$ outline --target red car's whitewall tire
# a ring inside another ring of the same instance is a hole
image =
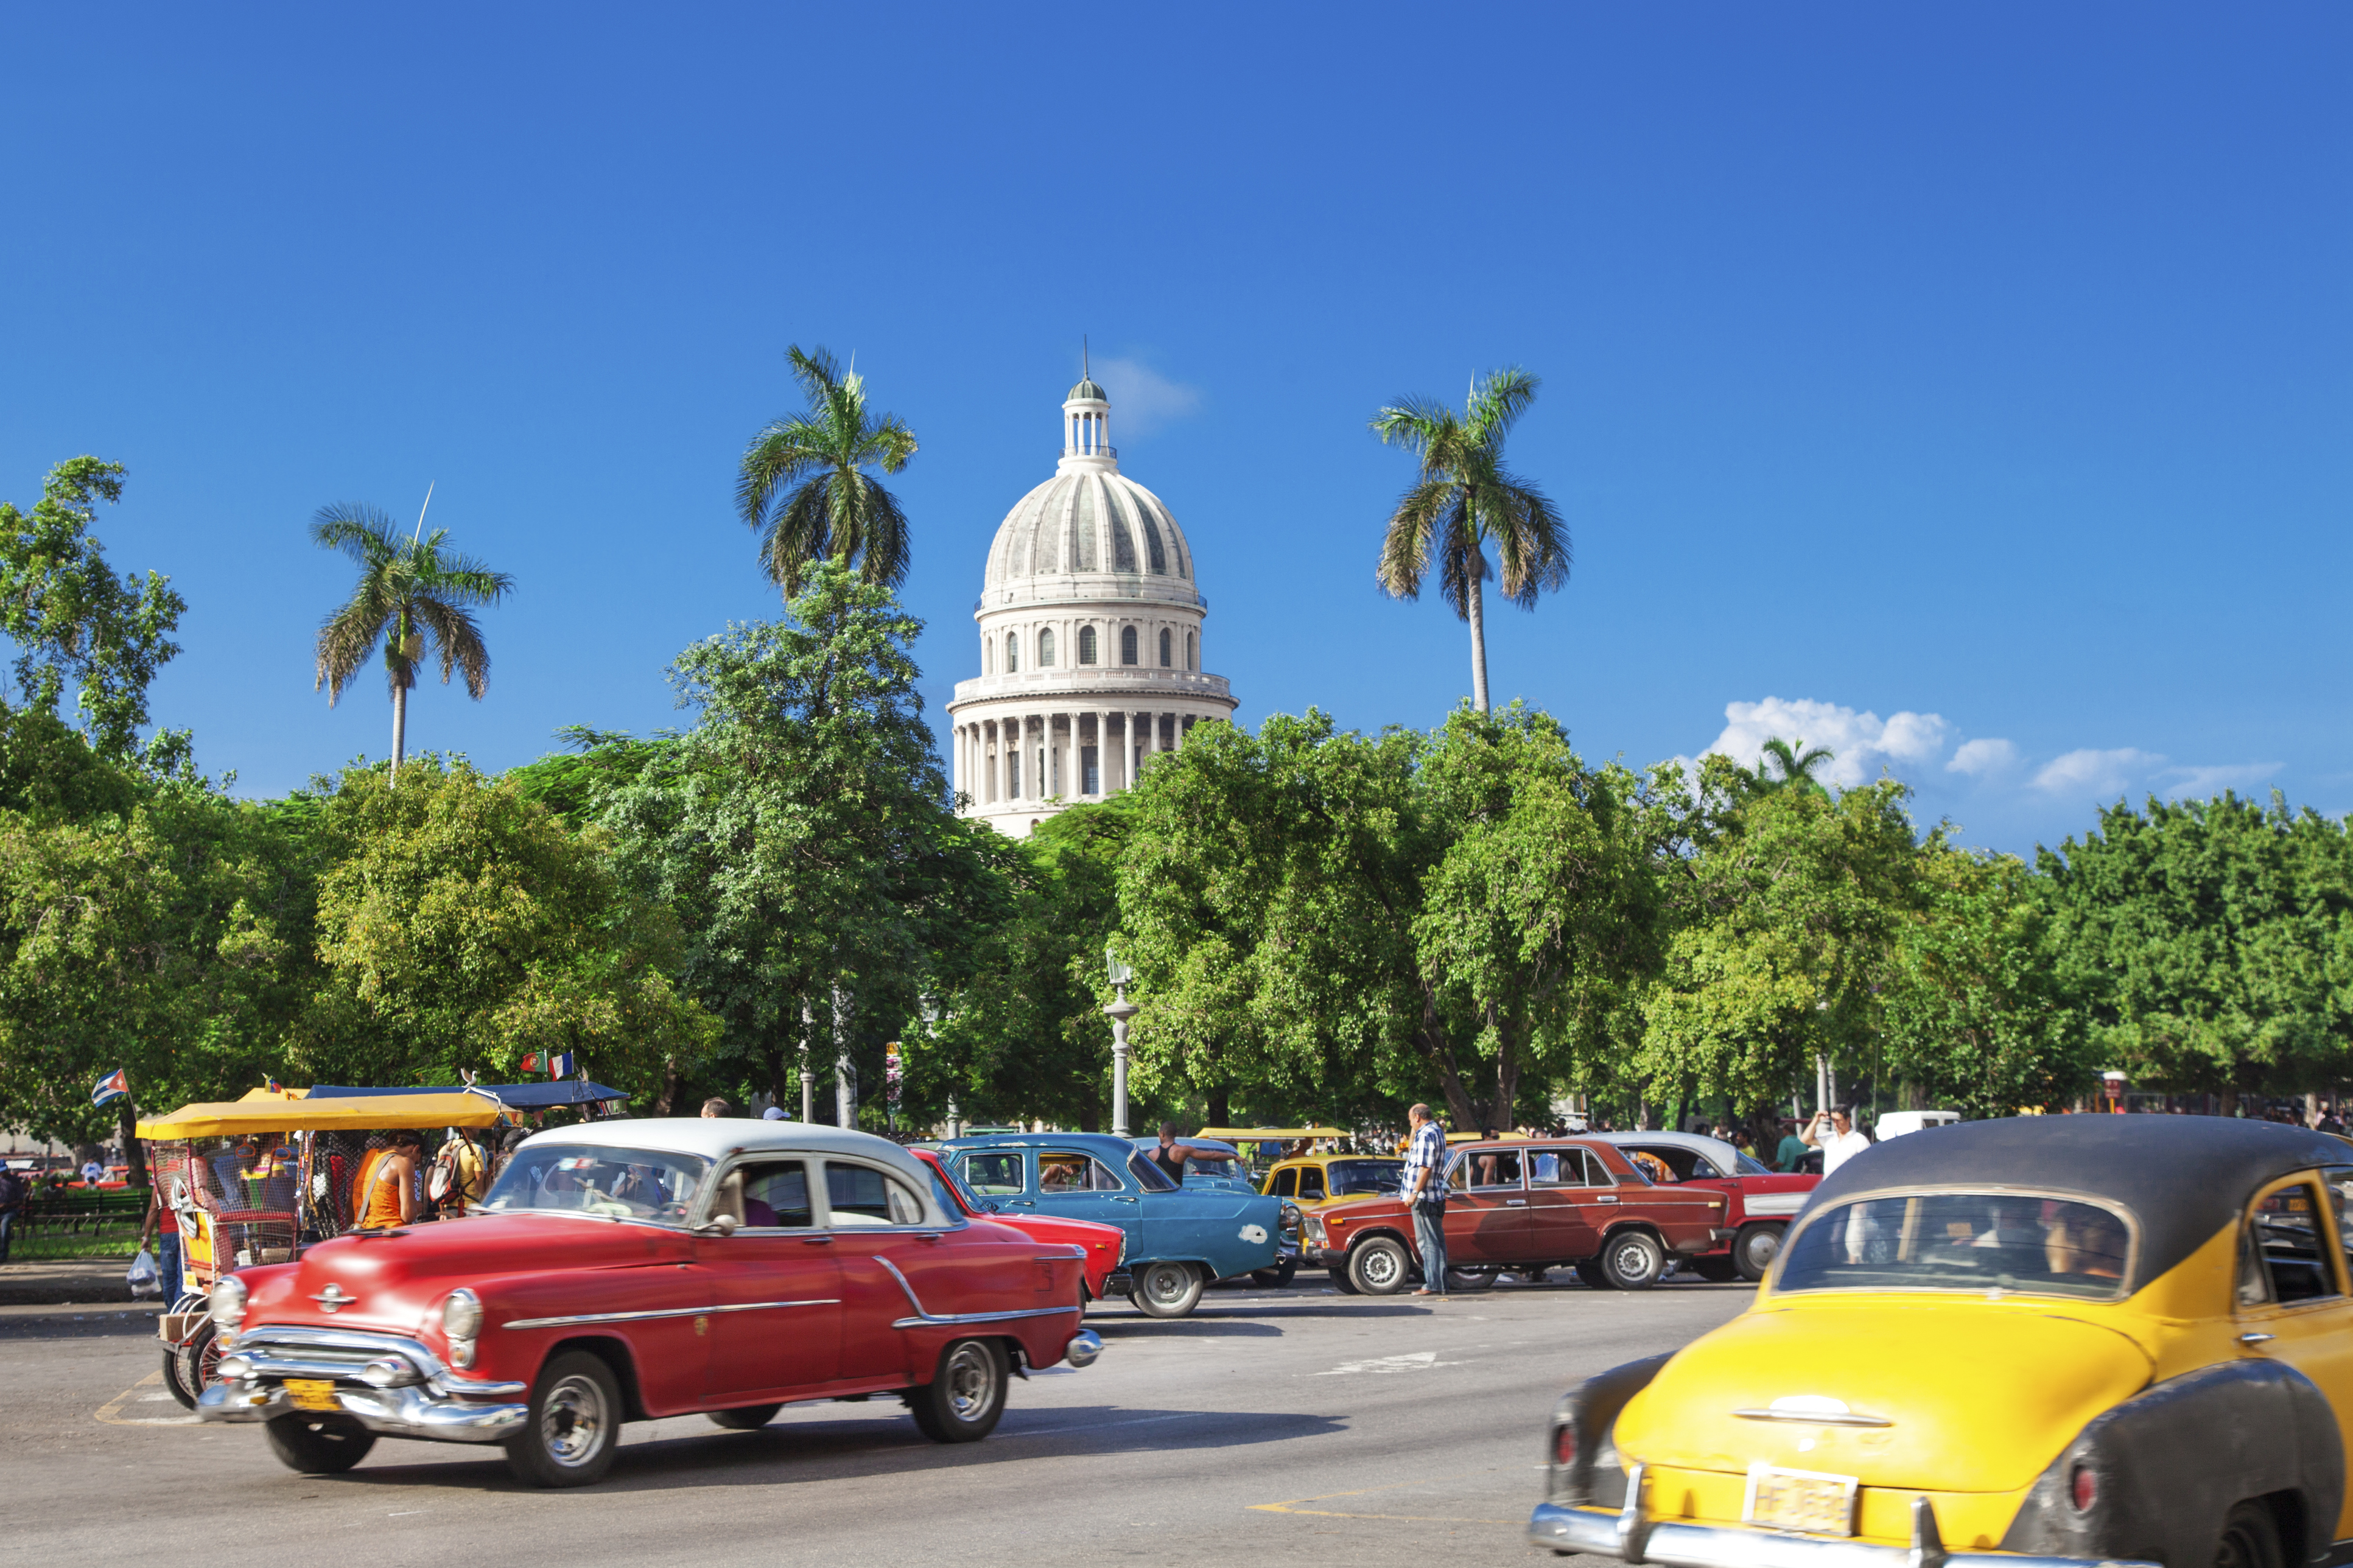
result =
[[[952,1342],[943,1349],[933,1382],[906,1391],[903,1396],[920,1430],[937,1443],[974,1442],[987,1436],[999,1421],[1005,1406],[1010,1367],[1004,1346],[993,1340],[968,1339]]]

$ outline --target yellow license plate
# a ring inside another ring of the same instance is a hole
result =
[[[1758,1463],[1749,1468],[1744,1521],[1762,1527],[1816,1534],[1852,1535],[1857,1478],[1787,1469]]]
[[[285,1379],[284,1387],[296,1406],[306,1410],[328,1412],[339,1412],[341,1407],[335,1396],[335,1385],[332,1380],[303,1379]]]

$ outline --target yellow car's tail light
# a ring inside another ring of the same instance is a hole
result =
[[[1575,1463],[1577,1452],[1577,1439],[1575,1425],[1565,1423],[1556,1427],[1554,1436],[1554,1457],[1556,1464],[1567,1468]]]
[[[2098,1498],[2098,1479],[2096,1470],[2088,1463],[2078,1463],[2073,1468],[2070,1478],[2070,1500],[2074,1510],[2080,1513],[2089,1512],[2096,1504]]]

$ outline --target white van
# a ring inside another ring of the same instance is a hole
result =
[[[1881,1141],[1934,1127],[1957,1123],[1963,1118],[1957,1110],[1928,1110],[1888,1111],[1880,1116],[1875,1125],[1875,1137]]]

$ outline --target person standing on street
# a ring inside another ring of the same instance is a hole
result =
[[[1823,1152],[1823,1176],[1827,1179],[1850,1159],[1872,1146],[1870,1139],[1853,1126],[1849,1107],[1839,1106],[1825,1113],[1819,1111],[1801,1136],[1806,1146],[1820,1148]]]
[[[1409,1205],[1425,1280],[1417,1296],[1444,1297],[1447,1263],[1444,1216],[1448,1190],[1444,1169],[1446,1144],[1443,1131],[1432,1119],[1428,1104],[1417,1103],[1409,1109],[1409,1134],[1402,1173],[1405,1193]]]
[[[14,1229],[30,1196],[30,1184],[14,1169],[0,1161],[0,1265],[7,1262]]]
[[[1810,1147],[1809,1142],[1799,1135],[1799,1125],[1794,1120],[1784,1120],[1781,1124],[1783,1134],[1777,1148],[1773,1163],[1778,1171],[1786,1173],[1793,1173],[1797,1172]]]

